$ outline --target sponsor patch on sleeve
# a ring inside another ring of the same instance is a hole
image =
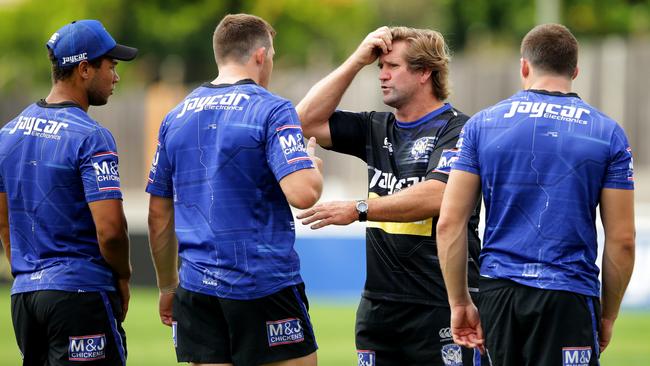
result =
[[[463,138],[464,129],[462,133],[461,134],[461,135],[457,141],[456,146],[454,146],[458,149],[461,149],[463,145],[464,137]]]
[[[160,152],[161,144],[158,140],[155,153],[152,162],[148,178],[148,182],[150,183],[154,183],[154,181],[157,169]]]
[[[117,153],[110,151],[100,152],[92,155],[91,159],[95,172],[95,176],[99,191],[113,191],[111,190],[120,191],[120,179],[118,169],[118,157]]]
[[[358,360],[358,366],[376,366],[376,361],[375,352],[370,350],[357,350]]]
[[[461,346],[451,343],[453,344],[447,344],[442,347],[441,352],[442,359],[445,366],[463,366],[462,355],[462,350]]]
[[[304,339],[304,332],[299,319],[297,318],[286,319],[266,322],[268,341],[269,346],[271,347],[295,343],[302,342]]]
[[[459,157],[459,149],[456,148],[452,149],[445,149],[443,150],[438,164],[434,170],[434,172],[437,172],[446,174],[450,174],[452,165]]]
[[[633,156],[631,147],[627,147],[626,150],[630,156],[630,162],[628,167],[627,176],[627,180],[630,181],[634,181],[634,173],[633,160]]]
[[[286,125],[276,129],[276,134],[279,140],[280,145],[287,163],[293,163],[304,160],[311,160],[306,154],[306,147],[304,143],[301,126],[297,125]]]
[[[69,361],[91,361],[105,358],[106,342],[105,334],[100,334],[96,335],[69,337]]]
[[[592,347],[586,346],[584,347],[566,347],[562,348],[562,366],[589,366],[590,361],[592,353]]]

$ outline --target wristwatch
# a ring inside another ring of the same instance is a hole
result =
[[[368,204],[366,200],[358,200],[356,203],[356,209],[358,213],[358,220],[359,222],[363,222],[367,221]]]

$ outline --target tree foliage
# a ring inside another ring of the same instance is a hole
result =
[[[520,39],[535,23],[535,2],[527,0],[411,0],[389,1],[357,0],[151,0],[131,1],[127,0],[6,0],[0,2],[0,90],[14,90],[32,86],[49,84],[49,64],[46,56],[45,43],[51,34],[64,24],[76,19],[91,18],[100,19],[119,42],[140,48],[139,62],[120,67],[132,82],[148,83],[161,77],[161,66],[172,57],[180,61],[185,81],[194,82],[217,74],[210,40],[216,24],[227,13],[249,12],[267,19],[279,31],[275,41],[279,67],[301,67],[308,64],[337,63],[344,59],[367,33],[381,25],[405,25],[437,29],[443,32],[456,52],[485,43],[498,43],[516,47]],[[650,0],[560,0],[560,18],[579,38],[600,37],[611,34],[630,35],[650,32]]]

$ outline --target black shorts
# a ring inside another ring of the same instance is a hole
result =
[[[122,314],[121,305],[117,292],[72,292],[44,290],[11,295],[12,317],[17,342],[23,357],[23,365],[41,366],[46,364],[51,366],[62,365],[126,365],[126,340],[124,331],[119,320]]]
[[[545,290],[522,285],[506,280],[480,279],[481,295],[479,303],[479,312],[489,354],[494,365],[505,366],[577,366],[598,365],[599,352],[598,339],[600,312],[599,299],[565,291]]]
[[[231,300],[189,291],[179,287],[174,298],[173,311],[175,343],[178,362],[213,363],[233,363],[238,366],[255,365],[293,359],[309,355],[318,349],[308,312],[308,305],[303,283],[285,288],[269,296],[251,300]]]
[[[481,357],[478,350],[469,349],[454,344],[450,332],[450,309],[446,307],[378,300],[362,297],[357,311],[356,330],[356,341],[358,365],[369,366],[416,366],[420,365],[465,366],[481,365]]]

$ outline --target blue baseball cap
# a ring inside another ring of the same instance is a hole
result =
[[[92,60],[104,56],[119,60],[130,61],[136,57],[138,49],[118,44],[117,43],[98,20],[78,20],[66,25],[61,28],[52,35],[45,46],[52,51],[59,67],[71,67],[85,60]]]

